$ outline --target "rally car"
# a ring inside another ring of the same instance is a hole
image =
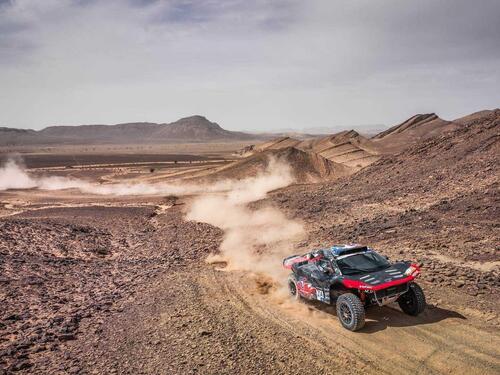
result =
[[[335,245],[330,248],[317,250],[303,255],[294,255],[283,259],[283,266],[292,271],[288,279],[288,286],[290,294],[297,299],[317,300],[327,304],[336,304],[337,315],[343,327],[349,330],[354,331],[361,329],[365,322],[365,308],[374,305],[383,306],[396,301],[404,313],[415,316],[423,312],[426,306],[425,296],[421,288],[414,280],[420,273],[420,268],[415,264],[405,261],[390,263],[386,257],[382,256],[367,246],[353,245]]]

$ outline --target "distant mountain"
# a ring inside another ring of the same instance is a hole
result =
[[[39,135],[36,131],[29,129],[21,129],[4,127],[0,127],[0,146],[13,145],[35,144],[39,142],[43,137]]]
[[[13,145],[56,144],[84,144],[88,143],[95,144],[131,144],[180,142],[205,142],[235,140],[262,139],[264,137],[245,133],[225,130],[216,123],[210,121],[202,116],[195,116],[187,117],[171,123],[150,123],[146,122],[126,123],[114,125],[88,125],[66,126],[50,126],[39,131],[22,129],[6,128],[0,128],[0,146]]]

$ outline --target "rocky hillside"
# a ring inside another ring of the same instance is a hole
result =
[[[342,165],[352,174],[370,165],[380,159],[382,155],[396,154],[408,149],[417,143],[437,137],[461,128],[474,121],[480,121],[496,111],[484,110],[451,121],[443,120],[433,113],[429,114],[419,114],[378,134],[371,138],[366,138],[354,130],[343,131],[335,134],[323,137],[315,137],[304,140],[287,137],[276,138],[262,143],[248,146],[241,150],[239,155],[245,157],[269,150],[279,150],[291,147],[320,156],[338,165]]]
[[[490,298],[500,291],[499,231],[500,203],[498,177],[500,173],[500,109],[466,121],[454,131],[420,142],[397,155],[386,155],[370,166],[355,174],[335,182],[304,186],[291,187],[274,195],[274,201],[293,216],[307,222],[309,237],[303,247],[327,246],[333,242],[343,243],[360,242],[374,246],[395,259],[412,259],[423,263],[423,282],[431,295],[436,293],[436,299],[449,298],[481,308],[487,319],[498,318],[498,304]]]
[[[190,116],[171,123],[151,123],[145,122],[110,125],[51,126],[39,131],[22,129],[0,128],[0,146],[24,145],[29,144],[101,144],[105,143],[116,144],[134,144],[168,142],[199,142],[256,139],[260,137],[254,135],[226,130],[202,116]]]
[[[285,147],[287,148],[268,149],[241,160],[235,162],[210,175],[210,179],[216,180],[223,179],[239,179],[255,175],[260,171],[264,170],[268,164],[270,159],[273,158],[284,162],[291,167],[293,176],[298,183],[316,182],[326,180],[335,179],[350,174],[350,170],[341,164],[333,162],[317,154],[313,153],[305,152],[294,147]]]
[[[362,136],[354,130],[340,132],[333,135],[308,141],[301,142],[297,147],[303,150],[316,153],[329,160],[343,165],[349,168],[354,172],[370,164],[379,158],[375,148],[371,145],[371,141]]]
[[[259,144],[245,147],[240,153],[241,156],[248,156],[272,150],[282,150],[291,147],[311,155],[311,157],[316,158],[320,157],[338,166],[342,166],[343,172],[353,173],[379,159],[379,157],[375,147],[371,146],[371,141],[362,136],[352,129],[324,137],[313,138],[301,141],[297,139],[286,137],[278,138]]]
[[[434,113],[429,114],[418,114],[408,119],[402,123],[396,125],[392,127],[387,130],[380,133],[373,137],[373,139],[381,139],[391,135],[400,134],[406,131],[410,130],[414,131],[418,130],[420,133],[424,133],[424,127],[429,129],[429,125],[434,125],[433,128],[435,128],[440,124],[450,122],[441,119]]]
[[[494,111],[488,110],[484,110],[450,121],[442,119],[434,113],[428,114],[418,114],[410,118],[403,122],[392,127],[387,130],[382,132],[371,138],[372,145],[382,153],[395,153],[400,152],[420,141],[429,139],[457,129],[474,120],[480,119],[491,114]]]

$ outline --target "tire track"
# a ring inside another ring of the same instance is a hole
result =
[[[288,303],[279,303],[270,295],[262,295],[258,293],[255,283],[248,275],[229,272],[212,271],[211,284],[224,286],[224,295],[231,295],[231,305],[236,306],[253,315],[252,319],[262,325],[273,324],[289,334],[294,334],[306,342],[308,349],[323,352],[322,361],[328,362],[329,357],[343,357],[357,369],[367,373],[379,373],[396,374],[413,372],[435,374],[451,372],[458,374],[496,374],[500,368],[500,340],[497,332],[488,332],[456,317],[440,317],[444,313],[438,309],[429,309],[422,318],[409,317],[394,308],[372,308],[367,313],[367,328],[358,333],[352,333],[344,330],[339,324],[332,308],[324,308],[308,302],[291,309]]]

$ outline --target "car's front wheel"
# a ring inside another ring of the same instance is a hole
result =
[[[409,290],[398,298],[398,303],[403,312],[409,315],[416,316],[423,312],[426,306],[426,302],[424,293],[421,287],[417,283],[413,283],[409,285]]]
[[[336,305],[337,315],[343,327],[351,331],[356,331],[360,329],[364,326],[365,322],[365,310],[363,304],[359,298],[355,295],[351,293],[345,293],[338,297]]]

